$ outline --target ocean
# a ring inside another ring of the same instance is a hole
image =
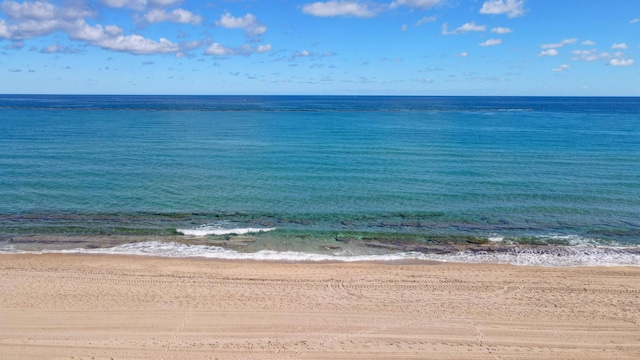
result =
[[[94,253],[290,261],[459,261],[551,266],[640,265],[640,98],[525,97],[258,96],[138,96],[0,95],[0,253]]]

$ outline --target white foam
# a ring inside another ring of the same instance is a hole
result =
[[[266,232],[275,230],[275,228],[225,228],[223,224],[216,224],[214,225],[203,225],[198,227],[194,229],[176,229],[177,232],[184,235],[201,237],[205,236],[214,235],[228,235],[232,234],[241,235],[251,233]]]
[[[504,252],[470,251],[443,255],[441,261],[471,263],[499,263],[526,266],[563,267],[592,266],[640,266],[640,254],[629,252],[626,248],[581,246],[545,246],[541,247],[514,247]]]
[[[364,255],[346,256],[319,254],[291,251],[283,251],[263,250],[252,253],[243,253],[216,246],[196,245],[188,245],[174,242],[148,241],[142,242],[125,244],[109,248],[101,248],[87,249],[81,248],[62,250],[51,250],[29,251],[16,250],[12,248],[0,248],[0,253],[22,253],[43,254],[52,253],[75,254],[101,254],[124,255],[152,256],[178,258],[199,257],[206,258],[232,260],[300,261],[343,261],[347,262],[362,261],[388,261],[418,258],[410,253],[402,253],[386,255]]]
[[[349,255],[344,253],[320,254],[292,251],[283,251],[263,250],[251,253],[243,253],[216,246],[194,245],[189,245],[172,242],[150,241],[120,245],[112,248],[57,250],[27,251],[17,250],[9,246],[0,249],[0,253],[33,253],[37,254],[54,253],[105,254],[152,256],[179,258],[197,257],[217,259],[240,260],[285,261],[340,261],[345,262],[374,261],[385,262],[392,261],[407,260],[472,263],[498,263],[529,266],[562,267],[589,266],[640,266],[640,254],[629,252],[626,248],[583,246],[567,246],[519,247],[515,246],[505,251],[466,251],[448,254],[428,254],[413,252],[402,252],[383,255]]]
[[[563,241],[573,246],[582,246],[591,245],[596,246],[599,242],[594,239],[587,238],[576,235],[550,235],[552,236],[541,237],[544,238],[550,238],[550,239]]]

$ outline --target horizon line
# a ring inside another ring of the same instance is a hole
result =
[[[426,95],[394,94],[167,94],[145,94],[123,93],[0,93],[0,96],[176,96],[184,96],[221,97],[355,97],[422,97],[426,98],[430,97],[434,98],[439,97],[473,97],[480,98],[484,97],[521,98],[529,97],[548,98],[640,98],[640,95]]]

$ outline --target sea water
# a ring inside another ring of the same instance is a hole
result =
[[[415,259],[549,265],[640,265],[640,98],[492,97],[211,96],[96,96],[0,95],[0,252],[85,252],[289,260],[390,260]]]

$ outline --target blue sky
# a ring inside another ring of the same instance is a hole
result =
[[[640,96],[640,3],[636,0],[371,0],[290,1],[286,0],[46,0],[36,1],[0,0],[0,93],[141,94],[291,94],[400,95],[479,95]]]

